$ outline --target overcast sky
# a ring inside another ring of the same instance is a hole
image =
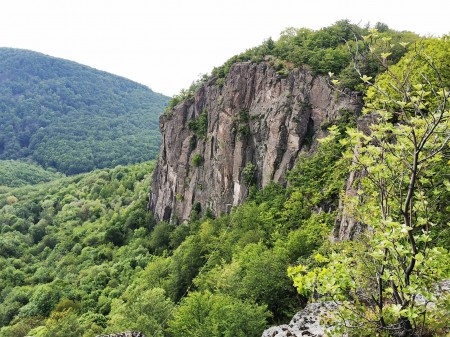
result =
[[[214,66],[218,66],[232,56],[260,43],[268,37],[277,39],[281,31],[288,27],[304,27],[315,29],[330,25],[341,19],[349,19],[352,23],[383,22],[398,30],[410,30],[423,35],[439,36],[450,33],[450,23],[448,16],[450,5],[447,0],[388,0],[260,0],[256,1],[234,0],[3,0],[0,9],[0,46],[28,49],[71,60],[125,77],[149,86],[153,90],[170,96],[187,87],[202,74],[209,73]]]

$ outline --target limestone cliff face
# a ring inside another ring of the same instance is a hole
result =
[[[321,126],[326,122],[331,122],[338,117],[343,110],[356,112],[360,105],[357,98],[333,91],[325,78],[314,76],[306,69],[293,69],[287,76],[281,77],[269,64],[244,62],[233,65],[222,85],[218,85],[214,78],[203,85],[192,98],[180,104],[169,113],[160,118],[162,141],[158,163],[153,176],[149,202],[149,208],[159,220],[181,222],[190,217],[193,207],[204,211],[208,208],[216,215],[229,211],[231,207],[240,204],[248,195],[248,184],[251,181],[261,188],[272,181],[281,182],[287,170],[291,169],[301,151],[313,151],[316,145],[315,140],[324,135]],[[204,136],[194,132],[192,125],[202,113],[207,113],[207,125]]]

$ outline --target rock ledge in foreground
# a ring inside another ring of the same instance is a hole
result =
[[[309,304],[302,310],[296,314],[288,325],[283,325],[272,327],[264,331],[261,337],[302,337],[306,336],[313,337],[326,337],[326,332],[329,327],[320,322],[324,319],[332,319],[333,313],[337,311],[337,304],[333,302],[316,302]]]

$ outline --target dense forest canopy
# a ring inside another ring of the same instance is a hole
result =
[[[268,324],[287,321],[305,300],[296,293],[286,272],[288,265],[308,256],[324,242],[333,225],[335,212],[316,214],[311,209],[325,205],[333,210],[337,208],[337,193],[343,188],[346,163],[340,160],[342,146],[338,143],[322,148],[315,157],[302,161],[289,176],[290,188],[274,184],[261,191],[254,189],[248,201],[229,215],[214,219],[208,213],[202,218],[194,211],[189,222],[178,227],[165,222],[155,224],[150,213],[146,212],[147,194],[153,162],[105,170],[64,178],[43,184],[0,191],[0,303],[0,337],[33,335],[37,337],[84,336],[128,330],[139,330],[150,336],[215,336],[220,331],[228,331],[229,336],[239,336],[245,330],[249,336],[258,336]],[[199,312],[204,323],[197,322]],[[196,326],[187,329],[191,321]]]
[[[11,187],[17,187],[32,184],[36,184],[53,180],[65,176],[61,173],[56,172],[53,170],[46,170],[40,166],[34,163],[16,160],[0,160],[0,186]]]
[[[25,50],[0,48],[0,160],[28,158],[47,168],[50,167],[66,174],[74,174],[100,168],[145,161],[156,157],[159,147],[159,127],[158,118],[167,101],[167,97],[156,93],[144,86],[123,78],[68,61]]]

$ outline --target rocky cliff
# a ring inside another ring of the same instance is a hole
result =
[[[212,78],[196,91],[192,98],[186,100],[160,118],[162,140],[158,163],[154,172],[148,206],[158,220],[181,222],[189,218],[193,210],[204,212],[207,208],[217,215],[228,211],[246,198],[250,183],[262,187],[273,181],[278,182],[283,181],[286,171],[292,168],[300,152],[314,150],[315,140],[323,135],[323,125],[339,117],[343,111],[358,111],[360,105],[356,96],[335,92],[324,77],[315,76],[307,69],[294,69],[286,76],[281,75],[267,63],[235,63],[222,83]]]

